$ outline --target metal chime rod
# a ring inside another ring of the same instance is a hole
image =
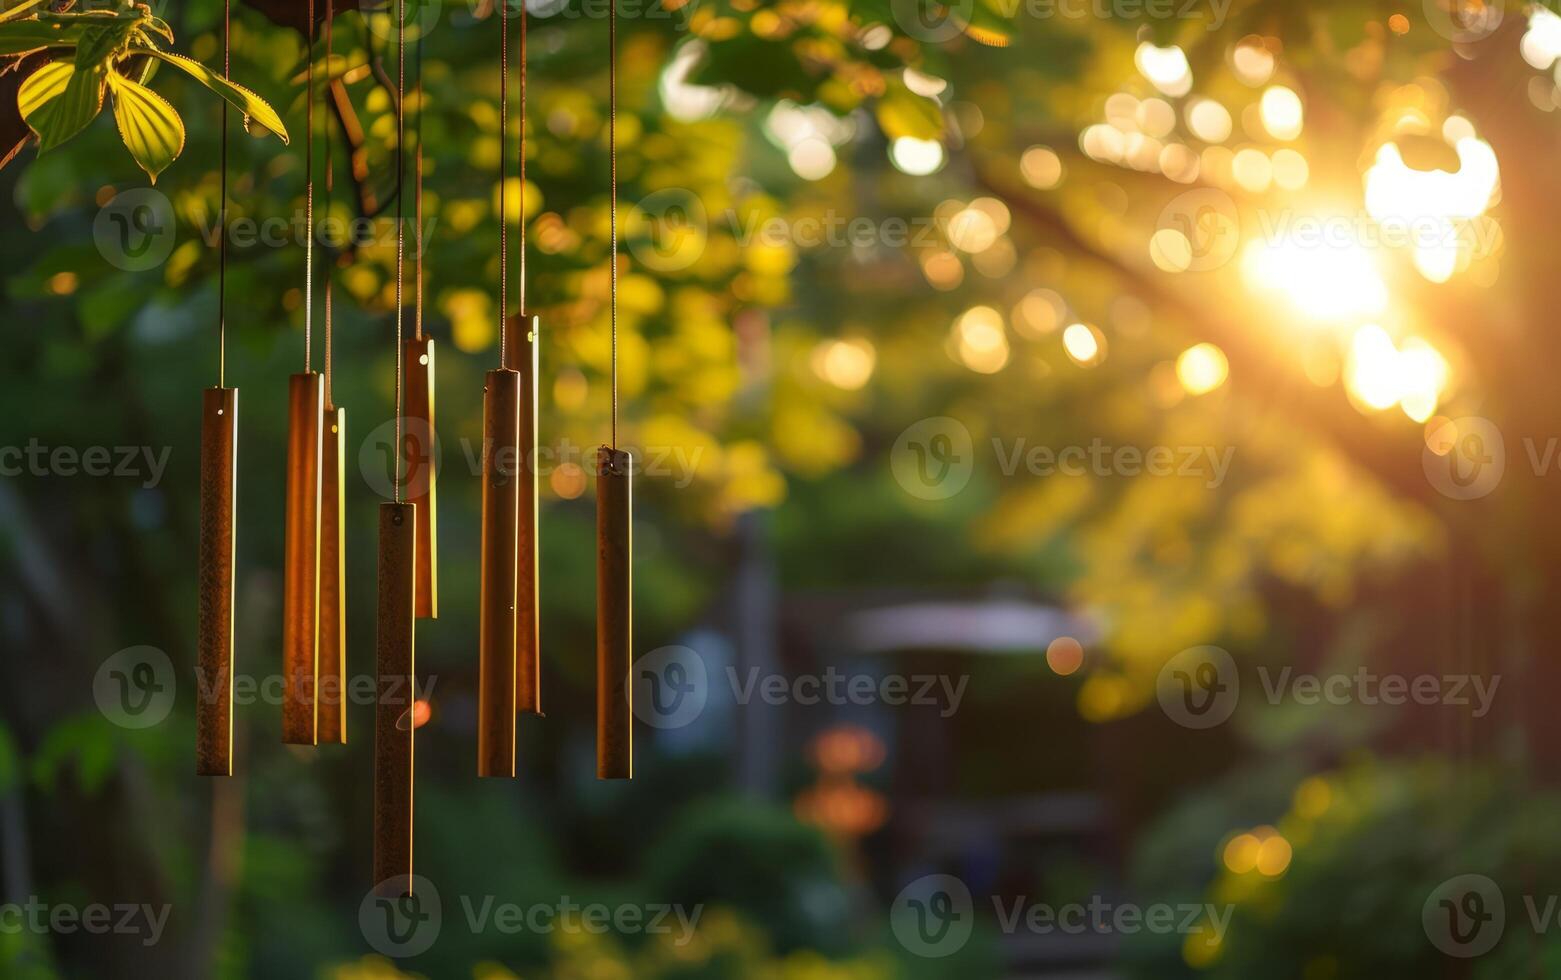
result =
[[[316,371],[291,375],[289,389],[289,431],[287,459],[283,615],[284,699],[282,717],[283,742],[290,744],[317,745],[318,737],[319,616],[320,516],[323,453],[322,424],[324,409],[322,378]]]
[[[511,324],[506,366],[520,373],[519,388],[517,558],[515,607],[516,629],[516,709],[521,712],[541,714],[539,566],[540,548],[537,459],[539,424],[539,385],[540,319],[527,312],[526,223],[525,205],[528,54],[527,31],[528,12],[523,0],[520,4],[519,75],[519,122],[518,169],[521,204],[518,231],[518,314]]]
[[[618,270],[616,134],[617,98],[617,18],[615,1],[609,11],[609,125],[611,264],[610,275],[611,380],[611,445],[599,447],[597,465],[597,760],[598,779],[633,778],[632,690],[629,679],[632,654],[632,458],[628,452],[617,449],[618,380]]]
[[[319,595],[319,690],[318,739],[323,742],[346,744],[348,738],[344,704],[346,687],[345,532],[346,411],[333,402],[333,348],[332,263],[327,264],[324,282],[324,402],[322,429],[321,553]],[[325,186],[327,218],[333,201],[334,182],[330,130],[325,133]],[[328,3],[326,12],[325,53],[327,85],[334,46],[333,31],[334,7]],[[314,105],[313,82],[313,14],[311,10],[311,57],[309,70],[308,123],[312,141]],[[312,222],[310,243],[314,238]]]
[[[225,99],[222,108],[219,238],[218,385],[202,392],[200,463],[200,541],[198,559],[198,621],[197,652],[199,673],[196,746],[196,770],[199,775],[233,775],[234,580],[236,563],[236,533],[234,517],[236,497],[237,389],[225,387],[225,303],[228,113]],[[223,75],[226,79],[230,66],[230,6],[224,0]]]
[[[403,348],[404,196],[400,189],[404,186],[405,0],[398,0],[397,169],[397,231],[395,340],[396,453],[393,458],[394,501],[380,504],[376,659],[377,689],[375,730],[373,871],[376,890],[382,894],[409,895],[413,889],[414,768],[415,731],[417,723],[415,633],[416,504],[402,502],[401,432],[402,386],[400,353]]]
[[[508,118],[509,50],[507,11],[498,6],[501,57],[499,209],[500,251],[500,367],[486,372],[484,389],[483,474],[479,609],[478,776],[483,777],[514,777],[516,769],[517,657],[517,572],[521,469],[520,450],[521,374],[509,366],[511,325],[508,306],[508,251],[505,145]]]
[[[437,534],[435,446],[435,346],[432,337],[425,335],[407,339],[402,346],[402,368],[405,381],[405,424],[404,444],[400,449],[407,462],[407,499],[416,506],[418,547],[415,596],[417,616],[423,618],[437,618]]]
[[[235,544],[234,508],[236,488],[237,390],[220,386],[203,391],[200,460],[200,531],[198,625],[199,695],[197,715],[197,773],[204,775],[231,775],[233,771],[232,723]]]
[[[283,626],[284,698],[282,718],[283,741],[289,744],[315,745],[319,741],[322,521],[326,438],[324,386],[321,374],[312,370],[313,144],[313,110],[314,0],[308,0],[309,32],[306,156],[305,329],[305,372],[291,376],[286,491]]]
[[[414,168],[415,224],[414,336],[402,347],[403,375],[405,379],[406,443],[397,449],[407,457],[408,498],[416,507],[418,545],[416,571],[416,613],[419,618],[437,618],[437,529],[435,447],[435,343],[423,331],[422,123],[424,97],[421,66],[423,41],[420,31],[417,43],[417,82],[414,88],[417,97],[416,148]]]
[[[478,765],[479,777],[514,777],[516,765],[516,654],[515,578],[517,546],[518,470],[513,454],[518,432],[519,373],[501,368],[488,371],[485,379],[481,565],[480,572]]]
[[[413,866],[414,756],[416,717],[415,682],[415,625],[413,590],[416,545],[414,504],[383,501],[379,513],[378,590],[376,644],[377,697],[375,714],[373,811],[374,815],[373,880],[376,888],[389,895],[411,894]]]

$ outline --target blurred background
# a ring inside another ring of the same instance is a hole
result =
[[[349,700],[347,746],[282,746],[278,700],[287,376],[304,365],[307,9],[299,0],[233,0],[231,75],[281,113],[292,142],[233,117],[228,161],[227,384],[240,388],[237,662],[236,775],[197,778],[193,766],[199,391],[216,383],[221,101],[171,62],[143,80],[183,117],[183,145],[152,185],[109,111],[41,156],[16,110],[17,89],[42,65],[14,24],[75,11],[3,0],[0,34],[0,267],[0,976],[21,977],[842,978],[1513,977],[1561,972],[1561,804],[1560,609],[1551,599],[1561,559],[1554,274],[1561,16],[1503,0],[780,0],[650,0],[619,5],[620,444],[635,451],[636,777],[625,784],[594,779],[594,494],[588,459],[609,432],[608,6],[586,0],[531,3],[524,184],[515,63],[509,119],[500,114],[500,12],[487,0],[416,5],[407,12],[407,147],[423,156],[422,323],[437,345],[440,618],[418,623],[416,870],[438,895],[400,927],[370,902],[372,699]],[[392,414],[397,192],[397,11],[346,0],[315,49],[316,304],[332,281],[334,401],[347,410],[348,678],[373,678],[376,503],[387,494]],[[498,363],[500,221],[509,225],[511,301],[525,228],[526,306],[542,319],[542,664],[546,717],[522,717],[517,780],[474,778],[482,373]],[[162,0],[160,46],[220,67],[223,10],[215,0]]]

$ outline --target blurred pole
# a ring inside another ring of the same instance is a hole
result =
[[[774,557],[767,518],[755,510],[738,517],[736,538],[738,547],[736,574],[733,589],[735,656],[738,675],[745,677],[757,670],[761,677],[779,673],[776,639],[778,632],[778,591]],[[757,702],[735,713],[738,731],[737,784],[750,797],[767,800],[778,798],[782,708]]]

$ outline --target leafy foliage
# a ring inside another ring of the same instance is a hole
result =
[[[17,5],[0,20],[0,56],[24,56],[42,52],[53,59],[24,80],[18,95],[19,112],[38,139],[40,154],[54,149],[83,131],[101,112],[106,94],[112,95],[116,122],[124,145],[153,182],[182,153],[186,139],[183,122],[170,104],[145,86],[155,58],[179,67],[287,143],[287,132],[274,110],[255,94],[193,60],[161,49],[158,42],[173,43],[172,29],[147,6],[126,0],[118,10],[26,14],[34,4]]]

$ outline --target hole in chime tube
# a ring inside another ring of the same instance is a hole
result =
[[[520,373],[506,368],[487,371],[484,400],[482,511],[479,624],[478,775],[484,777],[514,776],[516,760],[516,586],[519,465],[518,457]]]
[[[537,475],[539,347],[539,318],[522,313],[511,320],[506,366],[519,374],[517,525],[517,550],[515,607],[516,633],[516,709],[520,712],[541,714],[539,579],[540,542]]]
[[[283,613],[283,650],[284,696],[282,718],[283,742],[290,744],[318,744],[319,632],[319,585],[321,550],[320,525],[324,403],[322,377],[317,371],[291,375],[289,393],[289,426],[285,490],[286,500]]]
[[[631,457],[628,452],[604,446],[597,453],[597,741],[598,777],[602,779],[632,779],[632,690],[629,681],[632,640],[632,604]]]
[[[411,504],[386,502],[380,505],[376,623],[376,686],[373,805],[374,815],[373,882],[411,893],[413,866],[413,785],[415,725],[400,723],[415,705],[415,623],[414,606],[416,547],[415,507]]]
[[[234,587],[236,540],[234,514],[236,489],[237,389],[218,387],[203,390],[200,462],[200,519],[198,625],[197,773],[204,775],[232,775],[232,727]]]

